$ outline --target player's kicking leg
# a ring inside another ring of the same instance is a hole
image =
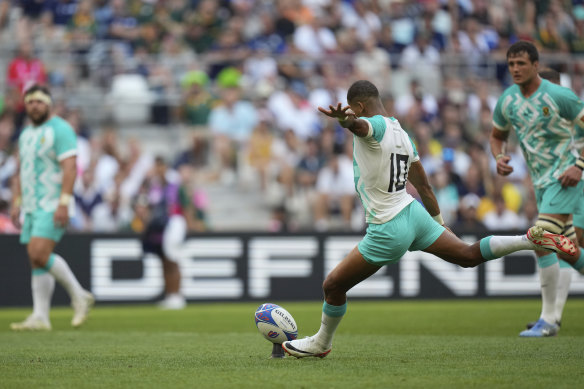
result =
[[[453,234],[447,231],[442,234],[436,241],[424,251],[434,254],[449,262],[465,267],[472,267],[489,260],[495,259],[520,250],[538,250],[543,249],[573,256],[577,253],[577,248],[571,240],[563,235],[551,233],[538,226],[530,228],[526,235],[514,236],[489,236],[471,245],[466,244]],[[520,336],[528,336],[532,337],[551,336],[557,334],[557,326],[540,319],[532,329],[521,333]]]
[[[366,262],[356,246],[345,258],[327,277],[323,284],[323,289],[325,296],[321,319],[321,326],[317,334],[307,338],[284,342],[282,346],[287,353],[298,358],[309,357],[324,357],[330,353],[334,334],[346,311],[346,292],[357,284],[370,276],[380,269],[380,266],[376,266]]]

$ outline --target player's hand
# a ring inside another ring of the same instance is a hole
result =
[[[582,177],[582,172],[579,168],[574,165],[570,167],[559,176],[558,179],[563,187],[572,187],[578,184]]]
[[[513,171],[513,167],[512,167],[508,164],[511,159],[511,157],[507,155],[500,157],[497,161],[497,172],[499,175],[506,176],[512,173]]]
[[[63,228],[67,226],[69,219],[68,211],[68,207],[64,205],[59,205],[57,209],[54,214],[54,223],[56,227]]]
[[[355,116],[354,112],[350,108],[349,106],[342,107],[342,103],[338,103],[336,107],[329,105],[329,111],[321,107],[317,107],[319,111],[332,118],[344,120],[349,116]]]
[[[20,206],[12,206],[11,211],[11,219],[12,223],[17,229],[21,229],[22,225],[21,227],[20,216],[21,210]]]

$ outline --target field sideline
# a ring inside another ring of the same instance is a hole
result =
[[[333,350],[327,358],[270,360],[271,345],[259,335],[254,325],[253,314],[259,303],[192,304],[183,312],[160,311],[155,306],[97,306],[85,327],[76,331],[69,327],[72,309],[54,308],[52,314],[53,331],[49,333],[13,333],[8,328],[10,322],[24,319],[29,309],[0,309],[0,388],[255,388],[259,387],[298,388],[568,388],[581,387],[584,377],[584,300],[580,297],[568,300],[559,337],[542,339],[520,339],[518,333],[526,322],[538,318],[540,299],[505,300],[394,301],[390,302],[350,301],[347,314],[337,333]],[[281,303],[296,319],[300,336],[312,335],[319,326],[321,302],[295,303]]]

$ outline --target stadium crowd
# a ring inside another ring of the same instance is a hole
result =
[[[538,212],[523,158],[517,145],[509,151],[515,171],[509,178],[497,176],[488,143],[494,106],[501,91],[510,84],[504,56],[509,44],[520,39],[535,42],[543,55],[543,62],[570,76],[570,87],[584,98],[584,62],[577,55],[584,53],[584,1],[474,0],[25,0],[0,2],[0,40],[3,48],[15,50],[12,59],[4,59],[6,70],[0,120],[0,228],[9,232],[11,227],[4,219],[11,198],[10,179],[15,169],[14,146],[24,121],[22,91],[33,82],[49,84],[55,97],[54,112],[68,119],[78,134],[78,178],[75,191],[78,212],[70,228],[84,232],[143,231],[146,222],[155,159],[139,139],[119,142],[125,119],[113,113],[100,122],[86,120],[88,108],[67,97],[86,86],[135,101],[148,107],[145,123],[163,126],[189,126],[193,144],[165,155],[168,178],[182,181],[188,189],[197,213],[197,230],[214,229],[204,220],[209,200],[204,193],[209,182],[229,188],[252,176],[273,217],[269,230],[329,229],[358,230],[364,227],[353,185],[352,140],[347,131],[318,113],[315,107],[346,102],[346,89],[355,79],[367,79],[378,85],[388,112],[397,118],[412,137],[437,195],[445,222],[456,231],[522,229],[531,225]],[[571,53],[568,61],[545,63],[546,54]],[[311,215],[308,221],[298,218],[301,212]],[[122,102],[114,110],[128,110]]]

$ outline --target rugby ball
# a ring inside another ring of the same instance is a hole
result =
[[[265,303],[258,307],[255,313],[255,323],[258,330],[266,339],[275,344],[281,344],[286,341],[297,339],[298,331],[297,326],[294,319],[290,313],[283,308],[275,304]]]

